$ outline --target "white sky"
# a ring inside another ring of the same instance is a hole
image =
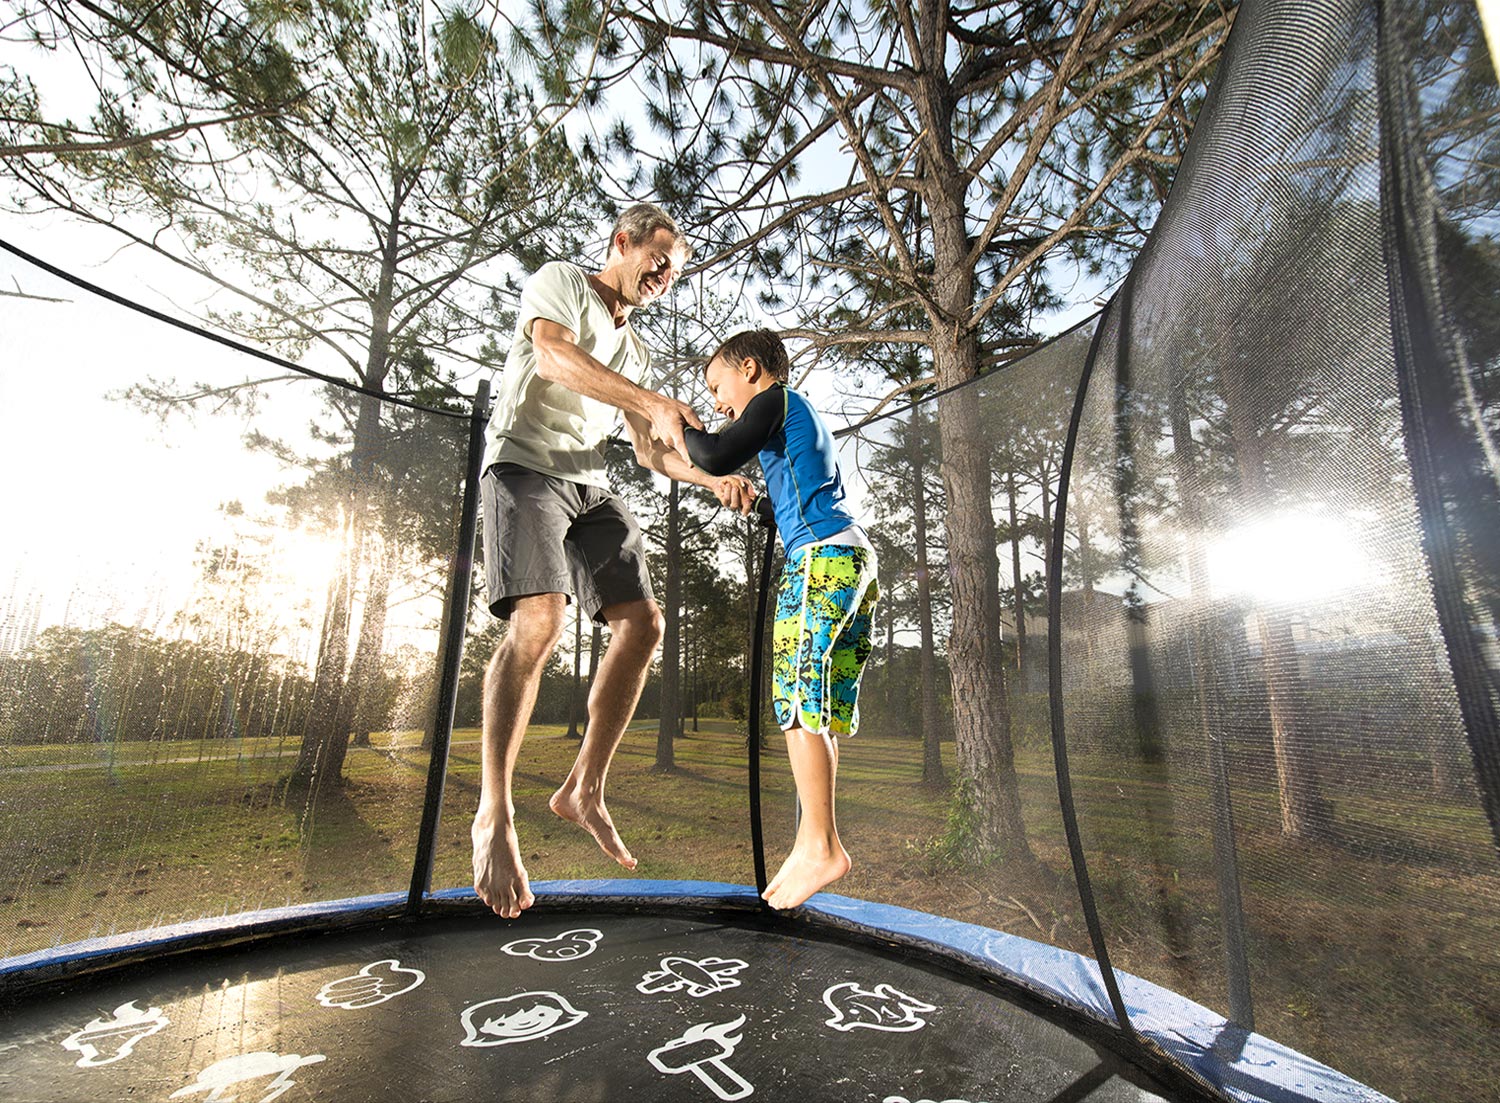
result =
[[[292,480],[274,459],[243,447],[244,419],[237,415],[159,418],[112,395],[147,377],[226,381],[256,369],[243,357],[80,291],[8,255],[0,253],[0,290],[64,299],[55,303],[0,295],[0,465],[7,474],[0,482],[0,600],[14,588],[18,602],[41,600],[40,626],[67,621],[82,628],[111,620],[169,635],[171,614],[183,607],[194,585],[198,542],[234,543],[258,526],[223,515],[221,505],[238,498],[250,514],[266,513],[265,490]],[[117,262],[101,270],[82,264],[81,232],[44,220],[30,221],[0,216],[0,237],[123,293],[154,299],[142,280],[129,278],[129,266]],[[264,431],[305,437],[305,424],[319,407],[316,383],[281,384],[279,392],[299,395],[303,401],[269,403],[257,425]],[[307,591],[326,585],[327,563],[317,563],[316,542],[299,541],[282,549],[278,561],[297,564]]]

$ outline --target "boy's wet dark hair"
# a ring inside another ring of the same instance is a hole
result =
[[[734,365],[747,358],[753,359],[778,382],[785,383],[789,381],[790,369],[789,356],[779,335],[768,329],[755,329],[742,331],[725,340],[705,363],[705,374],[709,365],[721,356]]]

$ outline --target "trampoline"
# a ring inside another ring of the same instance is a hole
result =
[[[1164,990],[1137,980],[1129,990],[1138,1022],[1172,1022],[1152,1046],[1125,1046],[1108,1024],[1097,969],[1075,954],[919,912],[823,894],[793,919],[768,911],[748,889],[709,882],[539,882],[537,905],[518,921],[501,921],[460,891],[431,894],[416,919],[397,895],[282,910],[164,931],[152,940],[103,940],[8,962],[0,1000],[12,1024],[0,1053],[0,1090],[7,1100],[152,1099],[272,1099],[300,1084],[307,1097],[376,1100],[848,1099],[896,1103],[937,1100],[1121,1103],[1218,1098],[1203,1083],[1220,1082],[1256,1098],[1382,1098],[1292,1051],[1247,1034]]]
[[[388,508],[381,583],[344,540],[333,573],[288,522],[192,560],[180,622],[161,611],[180,578],[160,579],[135,627],[90,560],[75,586],[74,625],[12,645],[41,607],[0,624],[0,1099],[270,1103],[271,1100],[871,1100],[871,1103],[1379,1103],[1392,1096],[1479,1100],[1500,1081],[1500,102],[1473,4],[1405,5],[1384,0],[1245,0],[1157,224],[1103,311],[1004,366],[840,437],[867,485],[885,481],[881,531],[911,593],[935,594],[967,551],[985,599],[961,608],[956,584],[943,591],[948,625],[910,598],[873,656],[894,730],[858,739],[840,761],[840,814],[864,806],[856,860],[891,875],[859,892],[861,870],[787,915],[763,907],[751,883],[765,884],[759,753],[703,739],[694,768],[636,781],[652,787],[621,825],[654,824],[642,847],[661,879],[536,880],[537,901],[518,921],[489,915],[466,888],[477,761],[451,740],[461,686],[486,388],[470,410],[436,409],[303,376],[256,384],[277,426],[311,426],[302,449],[328,456],[330,414],[370,409],[392,437],[361,492]],[[975,767],[964,781],[986,796],[1004,793],[1020,837],[988,866],[926,860],[943,820],[929,815],[915,841],[921,750]],[[3,262],[26,274],[33,325],[0,325],[1,364],[91,355],[41,312],[81,290],[101,329],[126,333],[129,302],[1,241]],[[973,690],[994,722],[913,739],[917,670],[954,672],[954,695]],[[161,324],[154,353],[232,388],[263,369],[265,350],[212,348]],[[234,409],[171,429],[172,465],[213,472],[246,427]],[[121,471],[110,488],[130,505],[121,540],[164,510],[161,482],[173,472]],[[213,551],[236,518],[216,486],[184,543]],[[601,868],[561,856],[542,828],[522,833],[537,878]],[[287,771],[314,761],[344,782],[291,797]],[[53,456],[26,457],[39,473],[79,453],[73,423],[59,424]],[[321,669],[317,618],[345,618],[341,651]],[[955,661],[984,651],[994,681],[961,688]],[[1029,860],[1040,907],[1007,895]],[[287,501],[284,472],[263,475],[260,498]],[[156,636],[141,625],[202,621],[203,631]],[[709,607],[713,631],[755,620]],[[0,420],[36,417],[26,402],[0,403]]]

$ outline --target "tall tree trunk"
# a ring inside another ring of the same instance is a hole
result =
[[[943,446],[942,470],[948,500],[947,531],[952,592],[953,626],[948,648],[954,712],[955,743],[962,777],[968,782],[979,834],[978,843],[987,850],[1031,858],[1022,819],[1011,732],[1011,720],[999,638],[999,589],[994,527],[989,500],[988,442],[976,407],[968,394],[952,394],[940,399],[940,424]],[[939,387],[952,386],[940,368]]]
[[[1005,476],[1007,492],[1008,514],[1011,537],[1011,560],[1013,587],[1013,610],[1016,640],[1016,666],[1018,685],[1024,685],[1025,660],[1024,656],[1026,635],[1023,584],[1020,555],[1020,535],[1018,527],[1017,488],[1014,459],[1008,459]]]
[[[894,653],[895,655],[894,634],[895,605],[894,595],[888,595],[883,603],[885,610],[885,660],[882,684],[884,716],[893,716]]]
[[[1260,609],[1256,615],[1256,626],[1261,645],[1280,801],[1282,833],[1289,837],[1316,840],[1333,837],[1332,809],[1322,794],[1321,780],[1304,725],[1307,718],[1306,691],[1295,649],[1290,620],[1284,615]]]
[[[1076,494],[1072,506],[1072,511],[1076,519],[1079,545],[1078,564],[1082,582],[1081,593],[1081,606],[1084,629],[1081,640],[1084,653],[1083,662],[1086,686],[1097,686],[1102,679],[1102,672],[1098,671],[1095,663],[1097,642],[1093,621],[1096,603],[1094,586],[1095,574],[1091,536],[1091,519],[1088,508],[1084,505],[1081,494]],[[1058,584],[1063,585],[1064,580],[1060,579]]]
[[[382,672],[380,660],[383,649],[391,583],[393,575],[393,550],[382,541],[382,548],[370,580],[370,588],[361,617],[361,626],[345,700],[347,716],[340,726],[353,732],[355,746],[369,746],[371,731],[382,718],[375,714],[374,692]]]
[[[341,784],[341,772],[348,745],[348,731],[340,727],[343,710],[354,571],[348,542],[353,536],[354,516],[345,517],[343,532],[346,543],[329,587],[306,725],[291,779],[292,786],[330,792]]]
[[[908,442],[908,463],[912,474],[914,510],[918,616],[920,639],[920,719],[923,748],[922,784],[932,786],[945,785],[947,780],[940,756],[941,719],[938,704],[931,585],[927,533],[926,471],[923,444],[924,416],[913,399],[911,431]]]
[[[699,715],[701,691],[699,663],[701,648],[701,642],[698,637],[695,620],[694,629],[688,641],[688,647],[690,678],[690,697],[692,704],[692,730],[696,733],[700,730]]]
[[[1260,642],[1280,803],[1282,832],[1288,837],[1310,840],[1330,839],[1333,834],[1331,807],[1322,794],[1322,785],[1311,745],[1305,687],[1288,618],[1284,613],[1267,609],[1263,599],[1256,604],[1255,623]],[[1228,410],[1231,442],[1240,476],[1241,500],[1250,517],[1268,517],[1276,505],[1269,484],[1264,442],[1254,418],[1251,396],[1243,392],[1247,381],[1232,364],[1222,372],[1222,388]]]
[[[990,441],[974,395],[952,391],[938,401],[941,467],[947,498],[947,526],[953,619],[948,651],[961,789],[972,803],[978,849],[1034,860],[1025,836],[1013,750],[1010,713],[1000,643],[1000,606],[995,531],[990,499]],[[954,94],[945,69],[946,7],[923,3],[918,16],[928,63],[914,99],[924,131],[919,170],[928,182],[924,195],[930,213],[933,271],[929,319],[933,364],[938,388],[943,391],[974,380],[980,370],[979,334],[968,326],[974,299],[974,269],[966,262],[970,246],[965,174],[955,155],[952,128]]]
[[[309,720],[291,779],[291,785],[327,791],[340,787],[349,734],[344,700],[352,600],[358,567],[362,560],[367,525],[371,523],[371,508],[383,442],[380,399],[369,393],[359,393],[350,450],[350,462],[341,531],[343,551],[330,590],[321,634]],[[380,280],[372,301],[371,337],[361,383],[372,391],[382,390],[390,369],[390,324],[400,241],[399,203],[385,229]]]

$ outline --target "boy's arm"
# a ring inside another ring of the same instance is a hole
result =
[[[651,434],[651,423],[636,413],[625,412],[625,420],[639,464],[675,480],[695,484],[711,490],[722,504],[743,513],[748,512],[756,492],[749,480],[740,476],[718,477],[696,468],[683,459],[679,453]]]
[[[689,427],[684,432],[688,455],[694,465],[712,474],[725,475],[744,465],[764,447],[781,427],[785,411],[785,398],[781,387],[774,386],[752,398],[739,417],[716,434]]]

